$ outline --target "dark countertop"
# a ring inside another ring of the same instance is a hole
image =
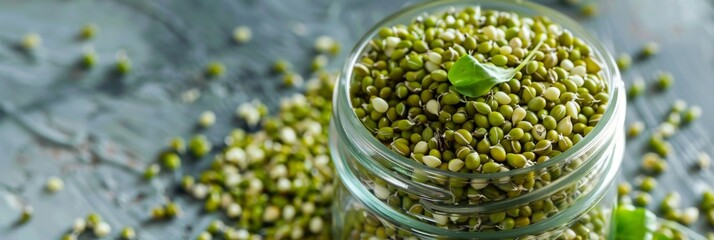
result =
[[[270,73],[269,66],[276,58],[288,59],[307,75],[314,37],[329,34],[342,42],[343,52],[329,63],[333,69],[339,66],[353,44],[374,22],[412,1],[384,1],[330,0],[296,1],[278,0],[154,1],[132,0],[97,1],[85,0],[49,0],[35,1],[8,0],[0,2],[0,153],[0,239],[59,239],[71,226],[73,219],[97,210],[112,226],[115,234],[124,226],[138,227],[141,239],[184,239],[193,236],[218,214],[199,215],[201,204],[184,196],[175,197],[177,180],[183,173],[194,173],[206,167],[208,161],[186,162],[183,171],[164,175],[148,183],[141,178],[144,166],[154,161],[158,152],[172,136],[190,136],[195,130],[193,125],[200,112],[211,109],[218,115],[217,125],[206,132],[212,141],[219,142],[229,128],[246,126],[234,117],[235,108],[241,103],[256,98],[274,107],[280,96],[296,90],[282,88],[278,76]],[[577,8],[566,7],[550,0],[544,2],[573,16],[594,32],[609,49],[634,55],[645,42],[656,41],[661,45],[661,53],[654,58],[636,62],[633,69],[622,74],[627,86],[638,75],[651,83],[656,70],[671,71],[676,79],[675,87],[661,94],[651,91],[629,103],[627,122],[644,121],[649,132],[663,119],[673,100],[682,99],[703,108],[704,116],[672,139],[674,150],[669,159],[669,170],[661,176],[654,197],[657,201],[667,192],[675,190],[682,194],[685,207],[695,204],[702,190],[714,184],[713,169],[703,173],[693,170],[694,158],[700,150],[712,153],[711,137],[714,133],[714,107],[711,103],[714,71],[714,3],[708,0],[598,0],[600,15],[594,18],[579,17]],[[183,205],[185,216],[169,222],[150,223],[146,209],[163,201],[168,196]],[[622,175],[632,181],[637,175],[646,136],[628,140]],[[110,75],[115,53],[124,48],[133,62],[134,72],[123,79]],[[37,32],[43,37],[42,47],[30,56],[17,49],[17,42],[27,32]],[[75,65],[83,48],[92,45],[100,57],[99,64],[92,70],[83,70]],[[227,75],[217,80],[206,80],[201,74],[204,65],[213,59],[226,63]],[[239,25],[251,26],[254,40],[244,45],[235,45],[230,38],[233,28]],[[76,37],[79,28],[90,21],[101,28],[94,40],[80,42]],[[43,188],[49,175],[64,178],[65,189],[55,194],[47,194]],[[35,209],[35,217],[25,225],[15,225],[22,203],[30,203]],[[182,92],[197,89],[202,95],[194,103],[182,102]],[[700,232],[713,231],[701,219],[694,228]]]

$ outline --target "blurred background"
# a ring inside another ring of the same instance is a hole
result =
[[[339,41],[343,48],[338,55],[330,58],[327,69],[338,69],[356,41],[376,22],[391,13],[417,1],[305,0],[214,0],[210,1],[140,0],[93,1],[89,0],[0,0],[0,239],[59,239],[74,219],[98,211],[112,226],[139,226],[141,239],[184,239],[194,236],[219,214],[200,214],[202,203],[180,195],[176,187],[181,176],[205,169],[210,161],[185,161],[182,170],[147,182],[142,178],[145,167],[155,161],[158,153],[173,136],[189,137],[196,132],[196,120],[203,111],[211,110],[216,113],[217,125],[204,131],[211,141],[217,143],[234,127],[249,127],[235,116],[235,109],[242,103],[258,98],[274,111],[280,98],[301,89],[283,87],[280,75],[271,72],[272,63],[278,59],[288,60],[305,79],[309,76],[314,43],[318,36],[327,35]],[[557,9],[579,21],[599,38],[615,57],[624,52],[635,57],[646,42],[657,42],[661,48],[658,56],[643,60],[633,58],[633,68],[622,74],[626,87],[636,78],[644,79],[648,87],[647,93],[628,104],[627,123],[643,121],[649,132],[665,118],[673,101],[679,99],[703,108],[702,118],[673,137],[668,171],[658,177],[659,184],[653,194],[654,203],[669,191],[678,191],[683,197],[683,206],[695,206],[702,191],[714,185],[713,170],[695,171],[695,158],[702,151],[713,155],[711,137],[714,133],[714,80],[714,2],[709,0],[616,0],[586,1],[574,6],[553,0],[538,1]],[[621,179],[632,181],[639,175],[639,163],[648,138],[629,139]],[[149,222],[147,209],[164,201],[167,196],[183,206],[184,216],[169,222]],[[670,71],[676,80],[670,91],[658,92],[648,89],[658,71]],[[225,76],[211,80],[203,76],[205,65],[220,60],[225,66]],[[132,71],[124,76],[117,75],[113,66],[122,52],[131,59]],[[238,45],[231,37],[236,26],[248,26],[252,31],[252,40]],[[41,35],[41,44],[30,53],[22,49],[21,40],[28,32]],[[50,175],[64,179],[65,190],[51,195],[43,190]],[[29,223],[16,225],[25,203],[33,205],[35,216]],[[88,69],[79,65],[83,55],[90,48],[96,53],[95,66]],[[88,24],[96,26],[95,36],[89,40],[78,37],[81,28]],[[701,216],[693,228],[702,233],[713,231]],[[596,8],[597,15],[589,17],[582,14],[583,3]]]

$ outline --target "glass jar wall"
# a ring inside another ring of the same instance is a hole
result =
[[[625,108],[624,88],[617,69],[607,51],[576,23],[563,15],[537,4],[519,1],[473,0],[450,0],[424,3],[407,8],[385,19],[363,37],[348,59],[335,91],[333,116],[330,134],[332,153],[341,184],[334,213],[335,232],[340,239],[401,238],[435,238],[488,239],[521,238],[526,236],[571,239],[604,238],[608,233],[609,216],[615,201],[612,184],[615,175],[619,169],[624,142],[623,131]],[[383,27],[406,23],[426,12],[431,13],[476,6],[484,10],[490,9],[517,13],[523,16],[546,16],[581,39],[591,47],[591,55],[602,63],[602,78],[607,81],[610,101],[598,124],[578,143],[566,151],[543,162],[522,168],[492,173],[467,173],[431,168],[398,154],[375,138],[356,116],[351,105],[350,88],[353,84],[353,68],[369,47],[369,43]]]
[[[384,203],[370,193],[370,189],[364,187],[362,182],[347,165],[347,161],[336,161],[336,168],[341,177],[338,180],[335,201],[333,207],[333,235],[339,239],[516,239],[607,239],[611,231],[610,225],[613,210],[617,205],[617,196],[614,181],[619,166],[624,145],[622,139],[614,142],[618,142],[609,155],[600,160],[608,163],[603,168],[604,174],[595,182],[589,183],[595,186],[592,190],[580,196],[567,207],[558,210],[558,214],[552,217],[527,226],[508,230],[471,232],[448,229],[433,226],[430,222],[415,220],[416,216],[410,213],[405,213]],[[518,207],[515,215],[512,211],[506,211],[502,219],[516,219],[543,210],[545,200]],[[530,214],[521,214],[528,210]],[[450,221],[458,220],[450,217]]]

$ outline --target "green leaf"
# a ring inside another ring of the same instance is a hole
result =
[[[657,222],[657,218],[655,214],[644,208],[622,207],[618,207],[616,211],[615,222],[616,231],[615,236],[615,240],[650,240],[654,239],[653,232],[656,232]],[[661,237],[656,239],[662,239]]]
[[[653,235],[653,240],[672,240],[671,238],[660,232],[655,232]]]
[[[479,97],[489,92],[497,84],[509,81],[530,61],[535,54],[537,49],[544,43],[540,41],[524,60],[515,68],[506,69],[490,64],[482,64],[475,58],[468,54],[460,58],[453,64],[448,73],[448,78],[457,91],[465,96],[472,97]]]

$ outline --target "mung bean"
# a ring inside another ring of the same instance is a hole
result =
[[[641,55],[644,57],[649,57],[655,55],[659,52],[659,44],[658,44],[655,42],[646,42],[641,51]]]
[[[236,43],[241,44],[247,43],[247,42],[251,40],[253,34],[252,33],[252,29],[247,26],[239,26],[234,29],[233,34],[233,38]]]
[[[97,33],[99,29],[97,25],[92,23],[88,23],[81,28],[79,33],[79,37],[84,40],[92,39]]]
[[[616,63],[618,67],[621,71],[625,71],[625,70],[629,69],[632,63],[632,59],[630,55],[626,53],[623,53],[619,55],[616,60]]]
[[[39,47],[42,43],[42,39],[40,35],[36,33],[28,33],[26,34],[25,34],[20,42],[20,45],[27,51],[31,51]]]
[[[204,71],[206,76],[210,78],[215,78],[223,76],[225,73],[225,67],[223,63],[216,61],[214,61],[207,64]]]
[[[50,192],[56,192],[61,191],[64,187],[64,183],[61,178],[56,177],[52,177],[48,179],[46,185],[46,189]]]

